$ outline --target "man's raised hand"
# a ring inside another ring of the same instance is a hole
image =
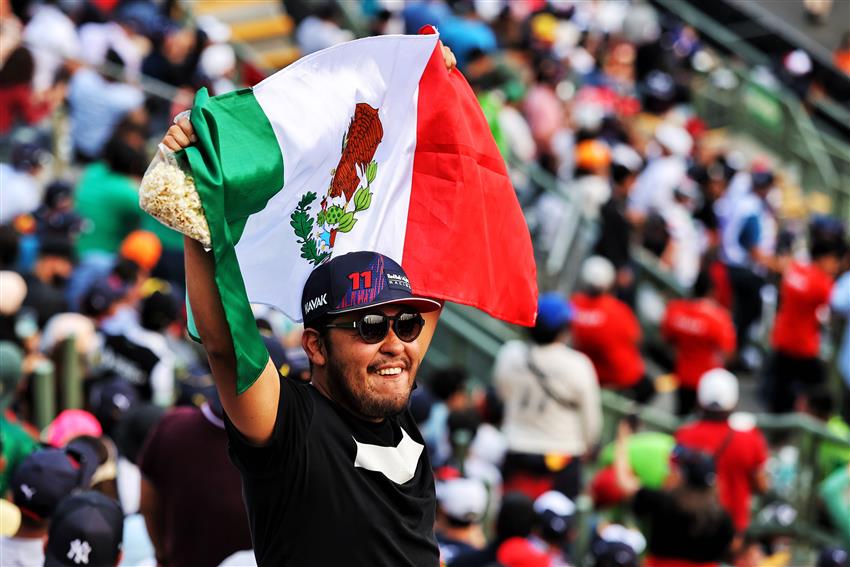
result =
[[[192,126],[189,120],[189,113],[187,111],[177,115],[174,120],[174,124],[170,126],[162,142],[166,147],[175,152],[184,149],[197,140]]]

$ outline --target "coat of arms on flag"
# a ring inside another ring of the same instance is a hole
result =
[[[372,159],[383,136],[383,130],[377,109],[365,103],[358,103],[341,145],[341,156],[338,165],[330,172],[332,177],[326,194],[320,201],[320,209],[315,217],[311,216],[311,207],[318,197],[315,192],[307,191],[299,201],[290,218],[290,223],[300,244],[301,257],[317,266],[330,258],[338,234],[351,232],[357,222],[357,214],[369,208],[373,197],[371,186],[377,175],[378,163]]]
[[[204,89],[197,93],[190,119],[198,141],[178,154],[194,183],[198,195],[185,208],[204,213],[189,236],[209,227],[209,242],[216,264],[215,279],[237,353],[238,391],[244,391],[264,368],[269,356],[256,332],[249,302],[274,306],[297,322],[301,318],[300,293],[311,270],[336,254],[367,250],[383,254],[403,265],[415,294],[475,306],[502,320],[531,326],[536,318],[536,272],[529,233],[505,166],[474,93],[458,70],[447,71],[436,34],[412,36],[381,36],[352,41],[306,56],[254,87],[210,98]],[[472,233],[475,246],[464,246]]]

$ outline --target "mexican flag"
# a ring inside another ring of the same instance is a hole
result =
[[[474,306],[508,322],[532,326],[536,316],[536,271],[528,230],[506,170],[475,95],[459,71],[447,71],[435,32],[429,35],[372,37],[345,43],[305,57],[253,87],[210,98],[204,89],[198,92],[190,118],[199,141],[184,151],[209,227],[216,264],[216,280],[237,351],[239,392],[251,385],[267,363],[268,355],[258,335],[248,302],[272,305],[296,321],[301,319],[301,292],[310,270],[335,255],[362,250],[378,251],[398,261],[409,275],[414,293]]]

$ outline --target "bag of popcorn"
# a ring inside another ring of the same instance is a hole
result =
[[[156,155],[146,171],[141,183],[139,194],[141,208],[167,226],[199,242],[206,248],[211,248],[211,238],[208,224],[193,179],[180,168],[174,153],[165,146],[160,144]]]

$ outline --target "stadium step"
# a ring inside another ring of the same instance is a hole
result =
[[[241,57],[270,74],[288,65],[300,57],[300,50],[293,44],[292,35],[295,26],[292,19],[284,10],[282,2],[269,0],[200,0],[194,1],[184,0],[182,5],[195,17],[212,16],[229,27],[231,34],[231,41],[237,48]]]

